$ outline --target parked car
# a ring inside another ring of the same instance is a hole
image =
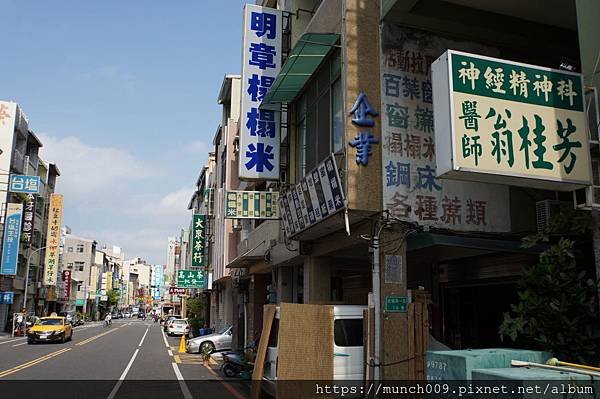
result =
[[[171,336],[176,335],[187,335],[189,332],[190,327],[188,321],[184,319],[172,319],[169,324],[167,328],[167,335]]]
[[[167,332],[168,323],[172,320],[175,319],[181,319],[181,315],[168,315],[161,324],[163,325],[163,331],[166,332]]]
[[[346,380],[363,381],[363,311],[367,307],[355,305],[335,305],[333,313],[334,323],[334,333],[332,345],[334,353],[333,374],[333,380]],[[277,375],[277,366],[280,308],[277,306],[275,317],[273,321],[269,337],[264,368],[262,389],[275,398]]]
[[[46,342],[59,341],[63,343],[68,340],[72,340],[73,332],[73,327],[71,323],[67,321],[66,317],[52,316],[54,317],[44,317],[40,319],[31,327],[27,330],[27,343],[32,344],[38,342]]]
[[[211,353],[220,350],[231,350],[232,346],[232,327],[229,326],[216,333],[197,337],[188,340],[186,344],[186,352],[191,353]]]
[[[125,318],[129,318],[131,317],[131,313],[129,311],[125,311],[124,313],[123,311],[123,317]]]

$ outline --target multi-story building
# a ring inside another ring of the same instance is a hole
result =
[[[96,263],[96,250],[97,242],[93,240],[76,236],[72,234],[66,234],[64,238],[64,244],[62,256],[62,263],[61,270],[70,270],[71,282],[75,285],[71,291],[71,296],[67,302],[65,297],[62,302],[62,310],[76,310],[86,314],[91,306],[92,300],[90,294],[94,289],[89,282],[93,282],[91,276],[92,268]]]
[[[126,299],[125,306],[129,306],[141,304],[145,304],[151,295],[150,291],[151,285],[151,266],[146,261],[139,257],[137,257],[123,262],[123,286],[128,288],[124,294]]]
[[[0,173],[0,184],[4,187],[0,191],[0,242],[3,242],[5,216],[8,203],[22,204],[22,232],[17,255],[13,258],[17,263],[3,265],[0,277],[0,291],[13,292],[13,304],[0,304],[0,329],[4,329],[10,313],[18,311],[25,305],[28,312],[43,313],[47,300],[53,300],[55,292],[52,287],[49,297],[39,283],[43,272],[44,247],[47,224],[47,202],[50,194],[54,192],[57,176],[61,175],[55,164],[43,161],[38,155],[42,144],[33,131],[30,130],[27,118],[19,106],[13,102],[0,101]],[[31,175],[40,177],[39,193],[31,196],[21,193],[14,193],[7,190],[10,175]],[[27,284],[27,301],[24,301],[25,288]],[[30,267],[28,271],[28,259]]]

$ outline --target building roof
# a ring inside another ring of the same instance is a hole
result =
[[[51,162],[49,162],[49,173],[52,174],[57,175],[55,176],[60,176],[61,174],[56,164]]]
[[[217,101],[218,104],[223,104],[225,101],[230,100],[231,96],[231,85],[232,79],[241,79],[240,75],[231,74],[227,74],[224,78],[222,84]]]
[[[43,145],[42,143],[33,131],[29,130],[28,132],[29,134],[28,141],[31,140],[32,140],[36,143],[38,147],[43,147]]]

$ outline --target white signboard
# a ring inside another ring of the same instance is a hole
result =
[[[581,74],[541,67],[456,51],[448,50],[432,65],[435,110],[437,173],[445,178],[494,182],[546,189],[571,190],[591,184],[591,172],[584,100],[583,79]]]
[[[465,231],[508,231],[510,227],[508,186],[444,180],[438,178],[437,174],[433,100],[430,64],[451,46],[476,51],[494,52],[490,48],[468,43],[455,42],[405,28],[394,31],[384,29],[384,44],[382,59],[382,103],[381,108],[384,209],[389,211],[391,216],[406,221],[417,222],[422,225]]]
[[[239,177],[243,179],[256,180],[279,180],[280,116],[278,111],[270,109],[258,109],[265,95],[275,80],[281,68],[282,20],[282,15],[281,11],[270,8],[246,4],[244,8],[244,16],[242,62],[240,148]]]

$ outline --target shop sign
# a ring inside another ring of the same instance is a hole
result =
[[[21,229],[22,241],[30,245],[31,241],[33,232],[35,211],[36,207],[36,196],[33,194],[27,194],[27,199],[24,203],[23,222]]]
[[[259,108],[264,97],[274,82],[281,68],[282,26],[282,12],[275,9],[246,4],[244,8],[242,63],[242,77],[241,84],[242,88],[239,175],[241,179],[256,179],[279,180],[280,148],[280,113],[276,110]]]
[[[204,288],[204,270],[179,270],[177,273],[177,288]]]
[[[100,301],[106,301],[108,300],[108,296],[106,295],[101,295],[100,297]]]
[[[187,291],[185,288],[173,287],[169,287],[169,294],[172,295],[185,295]]]
[[[0,304],[12,304],[14,299],[14,292],[10,292],[6,291],[8,292],[0,292]]]
[[[226,210],[225,217],[232,219],[279,219],[279,192],[247,191],[227,191],[226,200]]]
[[[206,215],[194,214],[192,219],[191,258],[191,266],[196,267],[201,267],[205,266],[205,247],[206,225]]]
[[[18,175],[10,175],[9,192],[19,193],[38,194],[40,185],[40,176]]]
[[[453,179],[490,181],[503,184],[561,190],[571,190],[591,184],[590,156],[584,104],[583,78],[580,74],[461,52],[449,50],[432,64],[436,136],[437,176]]]
[[[0,270],[0,274],[5,275],[15,275],[17,271],[17,267],[20,245],[21,223],[23,205],[19,203],[8,203],[7,205],[4,230],[4,235]]]
[[[84,306],[85,302],[85,299],[76,299],[76,301],[75,305],[78,306]]]
[[[64,270],[62,273],[62,280],[64,283],[64,295],[63,300],[67,302],[70,298],[71,290],[71,270]]]
[[[368,163],[369,156],[372,155],[372,145],[380,142],[372,133],[370,129],[375,125],[374,117],[378,116],[378,113],[370,104],[365,93],[364,92],[360,92],[353,107],[350,111],[350,115],[353,115],[352,122],[359,129],[354,139],[349,142],[350,146],[356,149],[356,153],[355,160],[357,164],[366,166]]]
[[[46,252],[44,274],[44,284],[47,286],[56,286],[57,279],[58,261],[59,250],[61,231],[63,207],[63,195],[57,194],[51,194],[49,206],[49,214],[46,247]]]
[[[406,313],[408,310],[408,298],[405,296],[385,296],[385,312],[394,313]]]
[[[472,52],[498,54],[498,49],[470,42],[460,42],[408,28],[385,24],[382,31],[383,41],[389,44],[383,48],[381,86],[382,160],[383,208],[392,218],[431,227],[462,231],[510,232],[509,191],[505,185],[442,179],[437,176],[436,151],[448,151],[436,141],[437,123],[434,128],[433,92],[430,65],[450,47]],[[402,35],[403,41],[397,40]]]
[[[334,156],[332,153],[313,170],[305,175],[299,183],[280,197],[280,204],[284,229],[288,237],[293,236],[345,208],[346,202]]]

